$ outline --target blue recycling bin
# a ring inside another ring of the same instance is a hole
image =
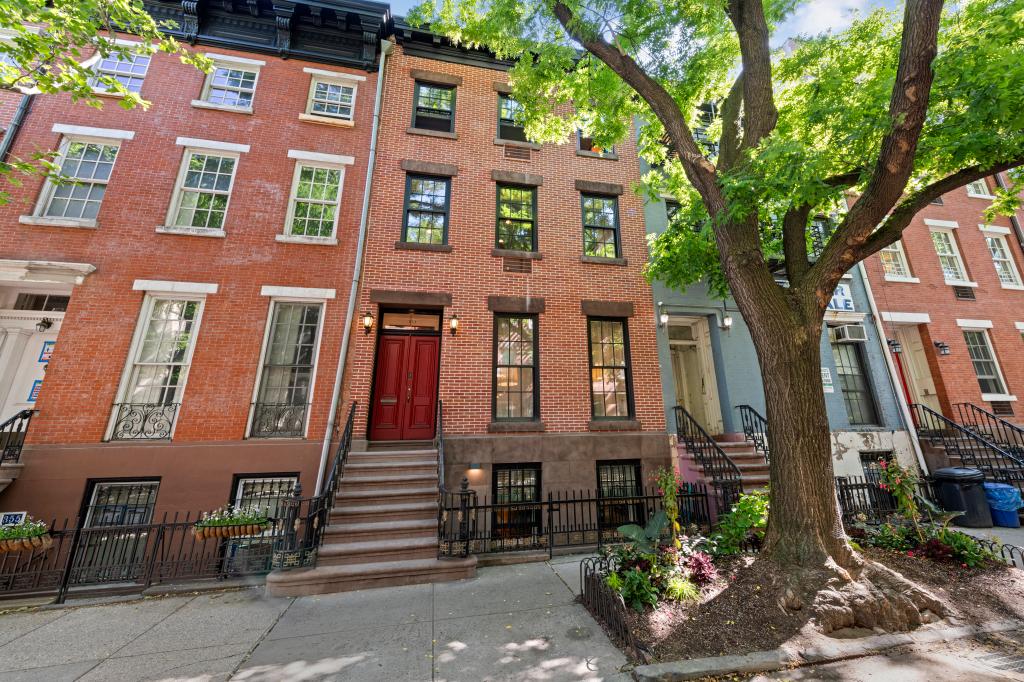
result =
[[[1014,486],[1003,483],[986,482],[984,485],[986,498],[990,507],[993,524],[1000,527],[1017,528],[1021,526],[1018,511],[1024,505],[1020,491]]]

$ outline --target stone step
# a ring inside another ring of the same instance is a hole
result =
[[[346,475],[339,483],[339,492],[344,493],[362,491],[372,491],[384,489],[395,490],[419,489],[433,487],[436,491],[437,483],[437,472],[432,472],[389,475],[368,475],[351,477]]]
[[[428,518],[404,520],[372,521],[368,522],[335,524],[329,525],[324,529],[324,543],[333,543],[352,542],[384,537],[395,538],[430,537],[436,540],[437,534],[437,525],[436,510],[431,510],[431,514]]]
[[[413,502],[437,502],[438,496],[437,486],[421,485],[414,487],[405,487],[397,488],[393,486],[375,488],[371,490],[352,490],[342,489],[336,497],[335,505],[343,507],[349,504],[361,505],[376,504],[382,504],[386,505]]]
[[[380,461],[349,460],[344,467],[345,477],[357,475],[370,474],[402,473],[423,472],[427,473],[431,472],[437,473],[437,459],[388,459]]]
[[[352,524],[431,519],[436,523],[438,512],[438,504],[436,499],[426,502],[393,503],[375,504],[370,503],[360,504],[348,504],[335,507],[330,513],[330,522],[345,525]]]
[[[752,489],[759,487],[767,486],[771,477],[767,474],[760,475],[756,474],[749,474],[743,473],[741,477],[745,491]]]
[[[319,566],[315,568],[273,572],[267,576],[266,588],[269,597],[296,597],[382,587],[442,582],[475,577],[476,557],[463,559],[425,559],[332,566]]]
[[[374,563],[414,559],[436,558],[438,550],[436,533],[426,537],[414,538],[378,539],[322,545],[318,552],[318,565],[344,565],[364,563]]]
[[[438,455],[436,450],[397,450],[395,451],[372,451],[350,452],[348,456],[347,464],[354,463],[368,463],[375,462],[382,463],[400,461],[430,461],[436,466]]]

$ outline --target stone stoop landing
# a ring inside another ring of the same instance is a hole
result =
[[[437,452],[432,446],[392,446],[385,448],[365,448],[350,452],[318,554],[318,564],[315,568],[273,572],[266,578],[267,595],[277,597],[294,597],[393,586],[450,581],[475,577],[476,557],[438,560],[437,523],[438,503]]]
[[[743,434],[726,434],[714,437],[716,443],[733,462],[740,471],[744,493],[764,488],[769,484],[769,467],[761,453],[757,452],[751,442],[743,440]],[[694,482],[705,482],[710,484],[710,480],[705,477],[702,466],[693,457],[686,447],[681,441],[677,446],[678,455],[681,468],[684,472],[688,471],[695,475]]]

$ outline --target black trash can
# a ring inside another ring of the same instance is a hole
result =
[[[940,503],[945,510],[950,512],[959,511],[965,513],[953,519],[954,524],[970,528],[989,528],[993,526],[990,510],[983,485],[985,475],[980,470],[960,467],[951,467],[935,470],[932,475],[936,485]]]

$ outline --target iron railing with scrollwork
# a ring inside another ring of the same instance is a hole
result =
[[[477,505],[477,493],[469,488],[468,478],[464,476],[457,491],[449,490],[445,484],[445,446],[443,422],[443,401],[437,400],[434,444],[437,454],[438,467],[437,471],[439,504],[437,520],[438,542],[438,558],[467,557],[471,552],[470,531],[471,510]]]
[[[767,419],[750,405],[744,404],[736,407],[740,415],[744,435],[753,445],[756,451],[763,455],[766,463],[770,463],[768,439],[767,435],[768,427]]]
[[[988,439],[1019,458],[1024,459],[1024,429],[973,403],[965,402],[953,404],[956,415],[955,420],[968,429]]]
[[[181,403],[117,403],[115,407],[115,420],[110,440],[167,440],[171,438],[176,416]]]
[[[290,438],[303,437],[305,433],[306,417],[308,409],[308,404],[276,403],[262,403],[258,402],[253,405],[252,425],[250,431],[250,438]]]
[[[0,463],[7,464],[15,464],[19,462],[26,434],[34,411],[30,409],[20,411],[0,424]]]
[[[696,420],[682,406],[674,406],[677,438],[683,442],[691,456],[701,465],[708,480],[718,493],[718,512],[725,513],[743,492],[741,472],[733,461]]]

